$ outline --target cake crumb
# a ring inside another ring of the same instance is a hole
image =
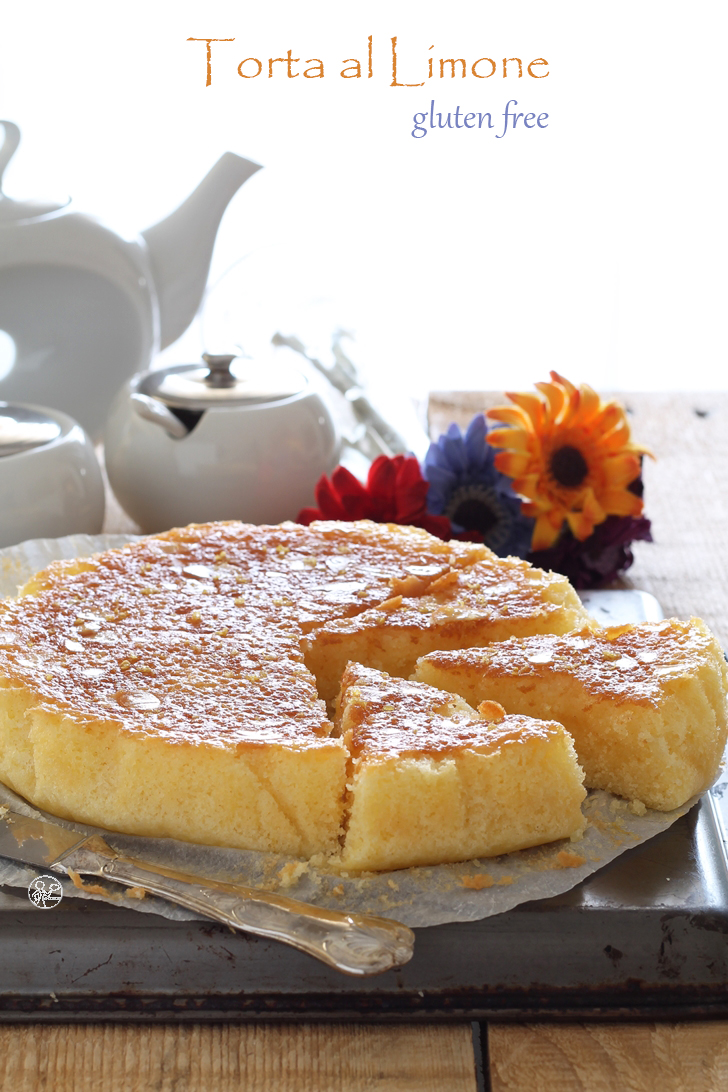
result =
[[[125,893],[127,897],[138,899],[140,900],[145,898],[148,893],[144,887],[135,886],[127,889]]]
[[[335,896],[339,897],[343,896],[344,892],[343,885],[338,884],[332,888],[332,892]]]
[[[282,888],[287,888],[296,884],[302,875],[309,870],[309,863],[300,861],[292,861],[282,867],[278,873],[278,877]]]
[[[497,702],[490,700],[485,700],[478,705],[477,710],[483,719],[490,722],[498,723],[504,719],[506,712],[503,706]]]
[[[586,858],[580,855],[567,850],[561,850],[557,855],[554,867],[558,869],[571,868],[579,867],[586,863]]]
[[[389,887],[393,890],[398,891],[399,889],[399,885],[392,879],[388,879],[387,882]]]
[[[641,800],[634,799],[629,801],[628,805],[628,809],[634,816],[645,816],[647,809],[645,805]]]
[[[90,894],[96,894],[113,901],[117,900],[118,896],[114,895],[99,884],[85,884],[81,876],[72,869],[68,868],[67,872],[75,887],[80,890]]]
[[[486,873],[478,873],[471,876],[464,876],[461,882],[463,887],[468,889],[479,890],[493,886],[495,881],[492,876]]]
[[[504,876],[497,881],[497,885],[502,886],[512,885],[514,881],[514,876]]]

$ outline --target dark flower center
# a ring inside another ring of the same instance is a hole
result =
[[[573,446],[566,445],[554,451],[551,457],[549,467],[552,476],[558,484],[566,488],[575,488],[581,485],[588,473],[588,465],[582,453]]]
[[[468,497],[459,503],[450,516],[452,522],[469,530],[476,530],[485,536],[499,521],[499,513],[495,512],[488,504],[476,497]]]

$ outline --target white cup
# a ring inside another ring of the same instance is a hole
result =
[[[0,547],[10,546],[32,538],[57,537],[77,533],[99,534],[103,525],[105,498],[101,470],[89,437],[77,422],[60,411],[32,405],[0,402]],[[28,446],[12,443],[13,437],[29,423],[24,432],[31,437]],[[3,450],[14,452],[3,455]]]

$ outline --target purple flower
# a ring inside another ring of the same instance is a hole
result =
[[[576,589],[593,589],[608,585],[632,565],[634,559],[630,546],[635,541],[653,541],[650,522],[646,517],[610,516],[597,526],[589,537],[582,541],[576,540],[567,527],[554,545],[548,549],[529,553],[528,560],[536,566],[565,574]],[[632,491],[637,492],[633,482]]]
[[[427,508],[430,513],[450,518],[455,537],[470,532],[466,537],[482,541],[499,556],[516,555],[524,558],[530,549],[534,520],[522,515],[520,498],[514,493],[509,479],[495,468],[495,452],[486,442],[487,425],[483,414],[479,414],[470,423],[464,435],[456,424],[452,424],[445,435],[430,446],[423,467],[423,474],[429,485]]]

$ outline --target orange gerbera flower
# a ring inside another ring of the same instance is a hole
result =
[[[623,408],[615,402],[604,403],[595,391],[583,383],[579,389],[555,372],[550,372],[552,382],[534,384],[540,393],[507,393],[514,405],[497,407],[488,411],[488,416],[508,426],[491,429],[487,437],[489,443],[500,449],[495,459],[495,466],[513,480],[513,489],[524,497],[523,512],[536,520],[532,543],[533,552],[553,546],[566,520],[575,538],[584,540],[610,515],[635,517],[642,513],[643,500],[628,487],[641,476],[641,455],[651,454],[647,448],[631,442],[629,426]]]

